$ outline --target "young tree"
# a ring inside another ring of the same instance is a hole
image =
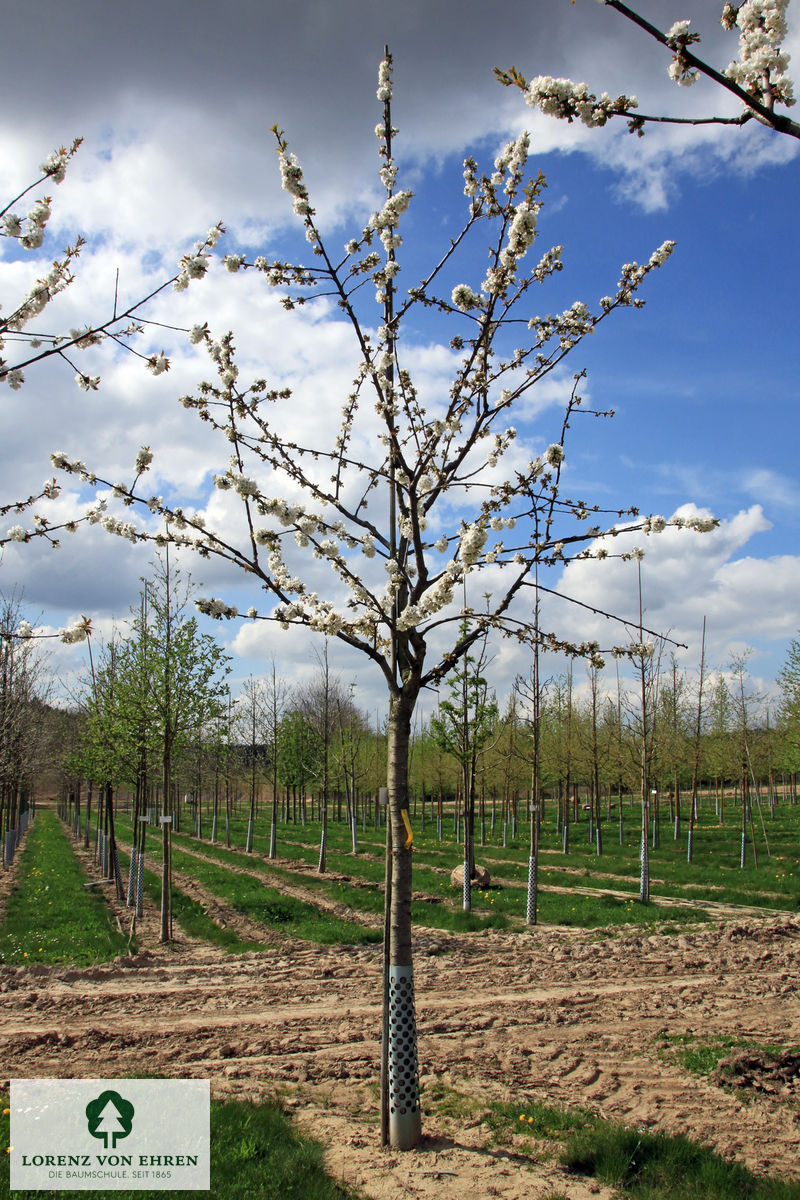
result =
[[[786,660],[778,676],[777,682],[780,692],[778,722],[786,748],[784,757],[789,770],[796,772],[800,767],[800,638],[795,638],[790,644]]]
[[[280,750],[280,738],[281,724],[287,701],[287,684],[278,674],[274,658],[265,682],[265,729],[267,740],[267,753],[271,776],[272,800],[269,851],[269,857],[274,859],[277,855],[278,787],[278,769]]]
[[[46,706],[47,692],[41,648],[30,634],[31,626],[20,616],[23,610],[20,595],[0,593],[0,865],[9,865],[19,838],[26,824],[33,799],[37,774],[43,769],[52,749],[49,738]]]
[[[496,732],[498,709],[495,697],[484,674],[488,662],[486,628],[483,638],[477,643],[475,655],[465,654],[447,680],[449,696],[441,701],[430,725],[434,741],[458,762],[460,770],[460,787],[463,810],[463,910],[471,912],[471,880],[475,873],[474,841],[475,789],[478,758]],[[469,621],[465,619],[458,629],[462,638],[469,633]]]
[[[687,860],[690,864],[693,860],[693,844],[695,823],[697,818],[698,798],[698,781],[701,747],[701,736],[703,717],[703,694],[705,678],[706,617],[703,621],[698,687],[697,702],[695,714],[692,777],[687,844]]]
[[[400,222],[413,197],[398,187],[391,108],[391,60],[387,53],[379,72],[381,178],[387,200],[340,255],[322,237],[298,161],[275,129],[281,175],[312,250],[312,265],[228,256],[230,269],[263,271],[269,284],[283,288],[289,310],[305,302],[308,289],[335,302],[352,333],[359,364],[334,443],[281,431],[276,415],[291,397],[288,388],[240,380],[232,333],[217,340],[201,329],[218,376],[180,402],[219,433],[232,458],[214,477],[216,487],[241,501],[241,537],[230,527],[214,529],[198,515],[141,494],[138,483],[113,485],[59,454],[56,465],[113,490],[94,507],[109,531],[136,541],[153,537],[152,530],[112,516],[113,500],[149,507],[166,521],[161,539],[230,561],[270,596],[272,609],[249,608],[246,616],[333,635],[375,665],[385,680],[388,703],[388,824],[391,859],[388,936],[391,1031],[388,1137],[396,1147],[414,1146],[420,1135],[411,936],[411,847],[407,832],[409,737],[420,689],[436,685],[490,631],[600,661],[600,645],[572,642],[532,626],[527,609],[516,604],[538,567],[560,566],[572,556],[590,554],[593,539],[627,530],[659,531],[664,518],[641,519],[636,511],[608,513],[564,494],[560,486],[568,428],[584,411],[576,378],[555,438],[542,453],[516,444],[517,429],[505,423],[509,411],[617,309],[641,306],[638,288],[670,255],[673,243],[663,243],[645,264],[626,263],[613,294],[601,298],[595,310],[578,301],[562,312],[541,317],[530,310],[530,293],[561,268],[561,247],[549,248],[529,271],[525,261],[536,240],[543,178],[527,179],[528,137],[522,134],[499,154],[490,173],[480,174],[472,157],[464,165],[467,216],[460,231],[418,284],[401,296],[397,284]],[[410,367],[414,320],[423,310],[432,322],[448,321],[452,352],[460,355],[448,393],[428,400],[416,389]],[[491,571],[496,584],[490,609],[469,615],[467,630],[453,596],[467,574]],[[483,227],[491,238],[488,262],[473,281],[452,284],[459,254]],[[332,572],[325,597],[303,577],[300,550],[312,555]],[[218,598],[206,598],[197,605],[213,618],[234,618],[239,610]],[[381,318],[376,332],[364,302],[364,284],[371,280]],[[672,520],[699,530],[714,528],[713,519]],[[513,464],[500,466],[513,447]]]
[[[247,854],[252,852],[259,780],[267,769],[266,746],[266,724],[267,718],[265,689],[263,681],[250,675],[244,683],[238,702],[237,715],[240,735],[244,744],[247,748],[246,753],[249,799],[248,821],[245,848]]]

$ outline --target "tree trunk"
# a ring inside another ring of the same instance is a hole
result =
[[[391,696],[388,729],[388,761],[387,780],[389,800],[387,817],[391,825],[391,903],[389,919],[388,986],[389,1025],[388,1048],[388,1083],[389,1139],[392,1149],[409,1149],[417,1144],[421,1136],[421,1130],[411,934],[412,857],[409,837],[401,814],[408,809],[408,762],[411,719],[414,704],[401,694]]]

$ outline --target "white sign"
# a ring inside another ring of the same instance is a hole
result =
[[[210,1190],[210,1084],[208,1080],[159,1080],[105,1079],[71,1080],[42,1079],[34,1080],[11,1080],[10,1099],[11,1117],[10,1190]]]

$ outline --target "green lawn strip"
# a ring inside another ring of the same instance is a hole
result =
[[[211,1174],[209,1191],[181,1191],[181,1195],[206,1200],[211,1197],[233,1200],[356,1200],[356,1193],[332,1180],[324,1171],[322,1146],[298,1131],[277,1104],[266,1100],[259,1102],[230,1100],[224,1103],[211,1101]],[[69,1200],[77,1194],[71,1190],[10,1192],[8,1155],[2,1154],[6,1160],[0,1173],[0,1200],[32,1200],[43,1195]],[[162,1190],[126,1190],[103,1192],[120,1200],[162,1200],[168,1193]],[[10,1121],[7,1095],[0,1098],[4,1112],[0,1120],[0,1140],[5,1148],[10,1142]]]
[[[81,966],[113,959],[137,949],[116,927],[114,919],[101,894],[84,886],[88,881],[57,817],[48,810],[40,810],[29,829],[22,847],[18,876],[8,900],[0,933],[0,962],[9,964],[68,963]]]
[[[172,908],[173,918],[187,934],[202,939],[219,946],[231,954],[240,954],[265,949],[267,944],[239,937],[231,930],[221,927],[209,916],[200,903],[187,895],[173,883],[172,894]],[[144,867],[143,880],[145,893],[154,906],[160,909],[162,884],[160,872],[153,872]],[[120,849],[120,861],[124,872],[129,869],[129,857]]]
[[[243,851],[231,850],[212,844],[188,839],[181,844],[190,845],[203,855],[247,869],[257,871],[267,878],[271,876],[314,890],[327,897],[356,910],[382,917],[384,907],[382,874],[380,883],[368,880],[361,885],[303,872],[297,872],[265,862],[259,857],[246,855]],[[430,901],[416,900],[412,902],[412,922],[428,927],[456,931],[469,931],[492,927],[505,927],[506,921],[502,915],[491,913],[484,917],[464,912],[457,908],[448,908],[433,897]],[[358,857],[341,862],[341,874],[360,874],[357,868],[362,863]],[[194,873],[192,866],[187,855],[185,870],[189,873]],[[176,835],[175,845],[182,836]]]
[[[698,851],[692,864],[686,863],[684,846],[666,848],[651,852],[651,892],[672,898],[689,898],[791,911],[797,909],[800,886],[794,872],[785,871],[786,859],[775,854],[771,860],[761,853],[759,867],[747,866],[742,871],[738,864],[739,846],[730,849],[730,854],[721,854],[717,845],[717,862],[710,862]],[[611,888],[622,891],[639,892],[638,872],[633,875],[640,844],[638,840],[621,856],[617,844],[598,857],[590,846],[582,853],[572,850],[567,856],[558,850],[540,848],[540,875],[543,881],[571,887],[577,881],[574,871],[581,871],[580,882],[586,885]],[[491,869],[510,878],[521,877],[527,868],[515,850],[490,847],[483,853]]]
[[[379,941],[382,937],[382,931],[347,921],[326,912],[312,904],[282,893],[249,874],[235,873],[213,863],[182,852],[175,847],[173,851],[173,865],[196,879],[216,896],[224,898],[238,911],[252,920],[272,928],[278,928],[293,936],[320,944],[361,944]]]
[[[800,1183],[754,1176],[744,1166],[727,1161],[709,1149],[681,1135],[649,1134],[604,1119],[581,1107],[564,1107],[534,1102],[484,1104],[437,1083],[423,1090],[423,1106],[441,1115],[459,1121],[465,1117],[478,1118],[498,1144],[507,1144],[515,1134],[515,1150],[520,1151],[520,1138],[532,1140],[528,1153],[534,1163],[551,1156],[540,1143],[552,1143],[563,1166],[577,1175],[587,1176],[616,1189],[615,1194],[627,1200],[800,1200]]]

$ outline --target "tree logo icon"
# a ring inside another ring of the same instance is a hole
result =
[[[103,1139],[105,1148],[115,1149],[118,1139],[127,1137],[131,1132],[134,1114],[134,1106],[113,1090],[106,1090],[88,1104],[85,1110],[90,1134],[94,1137]]]

